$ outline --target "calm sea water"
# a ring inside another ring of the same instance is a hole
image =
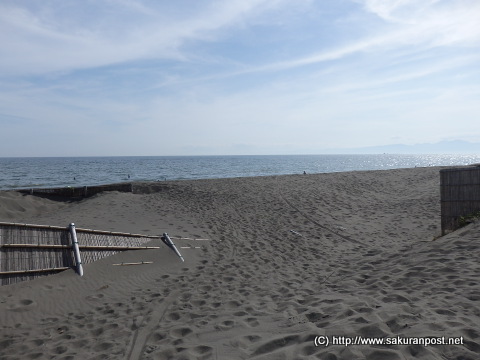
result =
[[[433,166],[443,166],[466,165],[480,162],[480,155],[313,155],[269,156],[207,156],[155,157],[80,157],[70,158],[66,157],[50,158],[0,158],[0,190],[23,188],[42,187],[87,186],[128,181],[145,181],[220,178],[274,175],[308,173],[322,173],[361,170],[371,170]]]

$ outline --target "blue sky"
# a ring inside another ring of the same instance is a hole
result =
[[[284,154],[325,153],[339,149],[398,144],[432,143],[449,140],[480,142],[480,2],[476,0],[237,0],[220,1],[178,0],[139,1],[127,0],[45,0],[41,1],[3,0],[0,4],[0,156],[189,155],[228,154]]]

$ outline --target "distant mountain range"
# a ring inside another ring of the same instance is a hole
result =
[[[339,153],[351,153],[374,154],[384,153],[399,154],[480,154],[480,143],[475,143],[459,140],[453,141],[445,141],[434,143],[427,143],[411,145],[399,144],[395,144],[389,145],[357,148],[345,149],[340,149]]]
[[[255,145],[236,144],[229,147],[221,148],[213,146],[200,147],[184,146],[181,152],[174,155],[263,155],[286,154],[359,154],[457,154],[473,154],[480,155],[480,142],[475,143],[461,140],[455,140],[451,141],[443,141],[435,143],[426,143],[410,145],[402,144],[395,144],[379,146],[348,148],[323,148],[311,147],[299,148],[293,145],[289,147],[284,145],[272,148]]]

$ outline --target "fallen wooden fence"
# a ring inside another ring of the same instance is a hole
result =
[[[147,235],[102,231],[77,228],[72,224],[68,227],[0,222],[0,285],[6,285],[43,276],[73,268],[81,275],[83,271],[81,264],[89,263],[114,254],[120,251],[133,250],[158,249],[158,246],[141,246],[144,244],[160,237]]]

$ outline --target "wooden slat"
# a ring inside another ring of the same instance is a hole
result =
[[[87,249],[96,250],[107,250],[111,251],[118,250],[135,250],[156,249],[161,248],[157,246],[143,246],[145,247],[137,246],[111,246],[89,245],[80,245],[79,248],[89,250]],[[71,249],[71,246],[67,245],[53,245],[31,244],[4,244],[0,246],[0,247],[11,248],[32,248],[55,249]]]
[[[91,229],[76,228],[77,233],[78,232],[89,233],[107,235],[118,236],[131,237],[148,238],[155,239],[159,239],[160,237],[161,236],[154,235],[134,234],[130,233],[114,232],[95,230]]]
[[[26,270],[10,271],[6,271],[0,272],[0,275],[8,275],[23,274],[38,273],[43,272],[62,271],[70,269],[70,267],[59,267],[57,268],[38,269],[30,270]]]
[[[170,236],[171,239],[180,240],[185,240],[202,241],[210,241],[210,239],[196,238],[180,237],[176,237]]]
[[[76,228],[77,233],[78,232],[98,234],[117,236],[135,237],[158,239],[161,237],[157,235],[134,234],[130,233],[116,232],[96,230],[92,229]],[[13,226],[29,228],[43,229],[68,230],[68,227],[63,227],[47,225],[16,223],[0,222],[0,226],[4,225],[5,226]]]
[[[67,230],[67,227],[63,227],[47,225],[30,224],[24,223],[14,223],[4,222],[0,222],[0,226],[8,226],[25,227],[29,228],[46,229],[52,229],[63,230]]]
[[[2,244],[4,245],[0,245],[0,247],[11,248],[29,248],[50,249],[71,249],[71,246],[65,245],[57,245],[53,244],[49,245],[35,244]]]
[[[150,264],[154,263],[151,261],[144,261],[140,262],[136,262],[124,263],[119,263],[113,264],[111,265],[118,266],[124,266],[137,265]]]

